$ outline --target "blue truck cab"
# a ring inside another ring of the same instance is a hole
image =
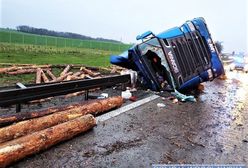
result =
[[[148,31],[136,37],[137,40],[141,40],[141,43],[133,46],[131,48],[120,55],[112,55],[109,61],[113,64],[137,71],[141,79],[142,84],[155,91],[167,90],[169,88],[180,90],[190,89],[195,87],[202,82],[212,80],[224,73],[224,69],[218,53],[212,39],[205,22],[204,18],[196,18],[186,22],[181,26],[172,28],[156,35],[152,32]]]

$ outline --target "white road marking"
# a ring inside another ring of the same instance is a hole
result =
[[[135,108],[151,101],[156,99],[160,97],[161,96],[155,95],[153,95],[149,97],[143,99],[130,104],[122,107],[118,109],[112,111],[103,115],[96,117],[97,123],[100,122],[102,122],[119,115],[120,114]]]

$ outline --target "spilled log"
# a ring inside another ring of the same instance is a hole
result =
[[[76,135],[86,131],[92,128],[96,125],[96,121],[94,117],[93,116],[89,114],[69,121],[34,133],[19,138],[2,144],[0,146],[0,163],[1,167],[5,167],[14,162],[23,158],[27,156],[48,148],[62,141],[67,140],[75,136]]]
[[[37,68],[36,73],[36,84],[40,84],[41,82],[41,70],[42,72],[41,68]]]
[[[67,76],[74,74],[72,73],[74,72],[69,72],[64,75],[59,77],[55,80],[49,81],[52,82],[60,82],[67,78]]]
[[[19,70],[8,72],[5,73],[9,75],[14,75],[27,74],[35,73],[36,71],[36,69],[22,69],[20,70]]]
[[[63,76],[68,73],[71,67],[69,66],[71,65],[67,65],[65,69],[61,72],[60,77]]]
[[[123,101],[122,97],[118,96],[119,97],[114,97],[106,99],[100,100],[95,101],[88,104],[80,105],[74,108],[73,108],[63,111],[56,112],[56,113],[41,117],[28,120],[19,122],[15,124],[6,127],[0,128],[0,143],[14,139],[18,137],[22,136],[38,131],[45,129],[63,122],[65,122],[78,117],[88,114],[97,114],[103,112],[109,111],[111,109],[119,107],[122,105]]]
[[[46,69],[51,68],[51,65],[32,65],[32,64],[29,66],[21,66],[21,67],[13,65],[12,67],[0,68],[0,74],[5,73],[7,73],[13,71],[23,70],[27,69],[25,70],[31,69],[44,68]]]
[[[12,114],[8,114],[0,116],[0,126],[4,126],[9,125],[15,122],[17,122],[34,118],[42,117],[46,115],[47,115],[61,111],[64,111],[69,109],[74,108],[80,105],[81,104],[75,104],[71,105],[68,105],[64,107],[55,107],[47,109],[41,111],[27,112],[23,112]]]
[[[101,74],[100,73],[96,73],[92,71],[85,68],[86,67],[81,67],[80,70],[89,75],[95,77],[93,76],[97,76]]]
[[[52,80],[56,80],[56,78],[54,74],[49,70],[46,70],[47,73]]]
[[[43,70],[41,70],[41,76],[44,82],[44,83],[48,83],[49,81],[49,80]]]

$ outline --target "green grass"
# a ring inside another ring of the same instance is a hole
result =
[[[116,51],[121,52],[126,50],[132,46],[128,44],[118,43],[107,42],[92,40],[83,40],[67,38],[56,37],[50,36],[38,35],[26,33],[19,32],[17,31],[4,29],[0,29],[0,42],[8,43],[21,44],[33,45],[48,46],[64,48],[69,48],[67,47],[75,48],[79,48],[96,49],[110,51]]]
[[[109,51],[92,49],[80,48],[63,48],[51,47],[31,45],[23,45],[3,43],[0,43],[0,63],[8,63],[31,64],[82,64],[92,66],[110,66],[109,60],[110,54],[117,54],[120,53],[116,51],[114,52]]]

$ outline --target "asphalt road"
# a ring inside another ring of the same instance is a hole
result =
[[[214,164],[242,163],[248,165],[248,95],[248,74],[233,72],[227,74],[228,80],[221,80],[217,79],[212,82],[204,83],[205,89],[198,97],[196,103],[190,103],[190,102],[175,104],[169,99],[158,98],[150,102],[121,114],[106,121],[100,123],[93,129],[82,135],[76,137],[71,140],[59,144],[47,150],[17,162],[12,167],[40,168],[47,167],[133,167],[151,167],[152,164],[165,163],[199,163]],[[162,108],[157,107],[157,103],[164,103],[166,106]]]

